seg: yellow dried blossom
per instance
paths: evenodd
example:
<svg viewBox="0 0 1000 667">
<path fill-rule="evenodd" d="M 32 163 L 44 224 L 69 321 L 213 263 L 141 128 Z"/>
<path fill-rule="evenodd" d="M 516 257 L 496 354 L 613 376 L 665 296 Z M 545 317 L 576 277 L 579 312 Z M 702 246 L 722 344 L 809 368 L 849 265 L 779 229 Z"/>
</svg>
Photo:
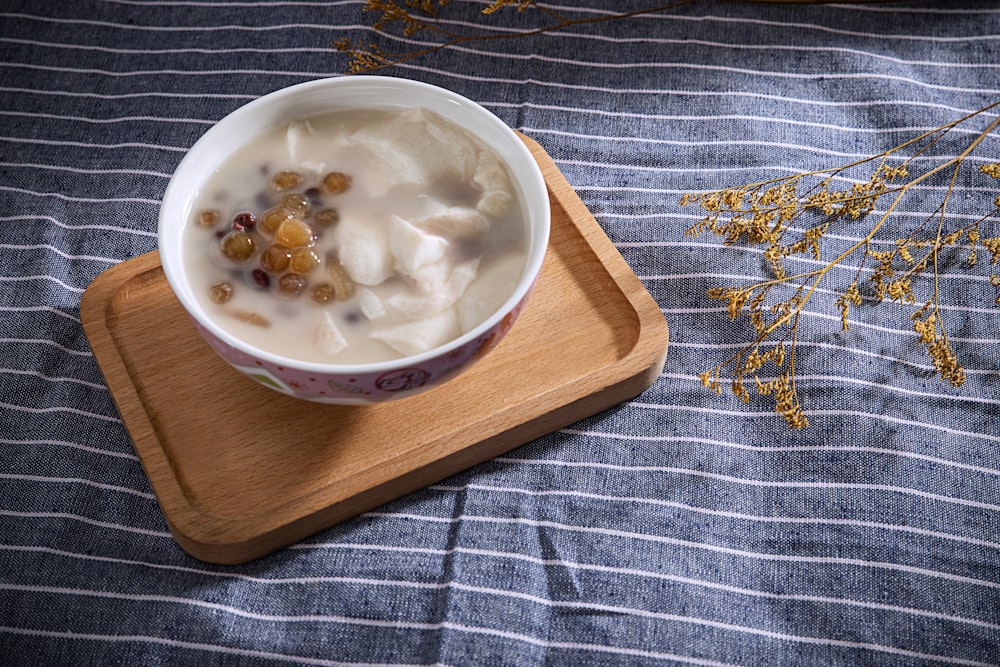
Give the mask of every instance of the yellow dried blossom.
<svg viewBox="0 0 1000 667">
<path fill-rule="evenodd" d="M 750 395 L 744 386 L 742 374 L 738 374 L 731 382 L 731 390 L 734 395 L 739 398 L 742 402 L 747 403 L 750 401 Z"/>
<path fill-rule="evenodd" d="M 945 338 L 939 338 L 928 346 L 928 351 L 931 356 L 938 374 L 953 386 L 958 387 L 963 385 L 966 379 L 965 373 L 958 360 L 957 356 Z"/>
<path fill-rule="evenodd" d="M 910 317 L 920 345 L 928 352 L 941 379 L 959 387 L 966 376 L 948 339 L 937 301 L 937 271 L 944 254 L 962 252 L 963 242 L 967 242 L 966 266 L 976 265 L 978 248 L 985 248 L 993 265 L 1000 263 L 1000 236 L 980 233 L 1000 216 L 1000 196 L 992 202 L 993 210 L 974 223 L 954 225 L 944 214 L 951 191 L 949 187 L 939 209 L 890 243 L 891 249 L 876 249 L 880 229 L 902 198 L 915 186 L 948 169 L 956 171 L 973 148 L 1000 125 L 997 117 L 956 156 L 941 158 L 941 163 L 913 174 L 911 158 L 904 158 L 893 167 L 887 162 L 897 155 L 923 155 L 958 123 L 951 123 L 871 158 L 836 168 L 682 197 L 682 205 L 697 204 L 708 215 L 687 230 L 689 237 L 711 232 L 729 245 L 741 242 L 761 247 L 769 275 L 743 288 L 709 289 L 709 297 L 725 301 L 730 320 L 745 314 L 756 335 L 745 347 L 702 377 L 711 391 L 717 392 L 721 370 L 730 368 L 733 394 L 747 401 L 747 383 L 752 376 L 758 395 L 769 397 L 791 428 L 800 428 L 808 424 L 795 391 L 795 356 L 799 315 L 821 283 L 833 280 L 831 269 L 853 256 L 859 265 L 852 279 L 832 286 L 842 330 L 848 330 L 850 310 L 863 304 L 862 285 L 871 285 L 873 302 L 890 300 L 903 304 L 917 304 L 918 292 L 927 289 L 933 296 Z M 837 219 L 858 220 L 880 208 L 887 211 L 874 219 L 869 232 L 846 249 L 836 245 L 836 256 L 825 264 L 793 274 L 790 257 L 807 253 L 817 260 L 823 258 L 828 229 Z M 848 170 L 868 167 L 870 172 L 841 191 L 832 188 L 835 177 L 846 178 Z M 1000 162 L 979 167 L 987 175 L 1000 179 Z M 793 289 L 792 296 L 775 297 L 778 284 Z M 776 344 L 769 352 L 760 351 L 765 340 Z M 960 121 L 1000 106 L 1000 101 Z M 818 222 L 810 225 L 805 216 L 819 216 Z M 759 373 L 771 373 L 772 380 L 762 381 Z M 990 280 L 1000 292 L 1000 276 Z M 819 181 L 805 189 L 806 179 Z"/>
<path fill-rule="evenodd" d="M 786 372 L 777 378 L 773 386 L 773 390 L 776 406 L 776 411 L 782 415 L 791 429 L 801 429 L 808 426 L 808 420 L 804 415 L 800 405 L 789 374 Z"/>
<path fill-rule="evenodd" d="M 859 285 L 855 279 L 841 297 L 836 300 L 836 304 L 840 312 L 842 332 L 849 330 L 848 318 L 849 310 L 851 305 L 860 306 L 862 302 Z"/>
<path fill-rule="evenodd" d="M 764 257 L 768 262 L 776 280 L 783 280 L 787 275 L 784 268 L 782 258 L 784 254 L 782 246 L 772 245 L 764 251 Z"/>
<path fill-rule="evenodd" d="M 894 301 L 905 303 L 913 303 L 915 300 L 911 281 L 905 278 L 901 278 L 889 282 L 887 289 L 888 296 Z"/>
<path fill-rule="evenodd" d="M 482 10 L 482 13 L 488 15 L 504 7 L 511 6 L 515 6 L 519 12 L 525 11 L 535 5 L 535 0 L 494 0 L 490 5 Z"/>
<path fill-rule="evenodd" d="M 729 210 L 737 210 L 741 206 L 746 192 L 742 189 L 731 189 L 721 192 L 720 197 L 722 206 Z"/>
<path fill-rule="evenodd" d="M 970 246 L 969 252 L 966 259 L 967 266 L 972 267 L 976 265 L 978 260 L 977 253 L 977 245 L 980 239 L 978 227 L 974 227 L 969 229 L 966 235 L 967 240 Z"/>
<path fill-rule="evenodd" d="M 730 245 L 743 242 L 760 247 L 772 275 L 744 288 L 710 288 L 709 298 L 725 301 L 727 316 L 734 321 L 745 314 L 757 337 L 722 364 L 698 374 L 703 385 L 715 394 L 721 394 L 721 370 L 732 368 L 731 390 L 741 401 L 750 401 L 746 378 L 752 377 L 759 396 L 768 396 L 791 429 L 808 426 L 795 389 L 795 359 L 798 318 L 820 284 L 839 295 L 835 301 L 843 330 L 847 330 L 849 309 L 862 304 L 861 286 L 866 279 L 874 291 L 873 302 L 888 298 L 903 303 L 915 303 L 919 285 L 932 285 L 933 297 L 911 316 L 912 325 L 941 377 L 957 386 L 964 382 L 964 372 L 948 340 L 937 302 L 938 260 L 965 236 L 969 244 L 966 266 L 975 266 L 980 245 L 990 253 L 990 265 L 1000 263 L 1000 235 L 981 235 L 980 227 L 1000 215 L 1000 196 L 993 198 L 991 212 L 975 223 L 955 229 L 943 214 L 951 191 L 947 189 L 935 230 L 925 230 L 926 219 L 897 241 L 891 251 L 875 251 L 871 245 L 886 241 L 875 237 L 891 212 L 912 187 L 950 169 L 955 174 L 978 144 L 1000 126 L 1000 117 L 996 117 L 960 151 L 950 157 L 946 154 L 937 165 L 912 175 L 912 156 L 933 157 L 927 149 L 940 142 L 959 124 L 1000 107 L 999 101 L 874 156 L 847 165 L 698 194 L 684 194 L 680 205 L 698 205 L 706 215 L 684 232 L 689 238 L 711 233 Z M 509 7 L 521 12 L 535 9 L 551 23 L 532 30 L 464 32 L 466 26 L 438 19 L 450 0 L 365 0 L 363 11 L 374 14 L 373 26 L 377 32 L 393 27 L 409 37 L 419 32 L 437 37 L 439 42 L 408 53 L 387 53 L 375 44 L 341 39 L 333 47 L 349 56 L 348 72 L 357 73 L 384 68 L 452 46 L 479 40 L 517 39 L 583 24 L 588 25 L 677 8 L 694 0 L 682 0 L 649 8 L 573 18 L 559 14 L 554 5 L 541 6 L 534 0 L 490 0 L 480 12 L 487 16 Z M 859 220 L 881 208 L 885 213 L 874 218 L 869 232 L 845 250 L 837 245 L 833 260 L 797 273 L 786 267 L 785 258 L 805 252 L 820 261 L 829 225 L 840 220 Z M 859 266 L 853 277 L 828 288 L 833 269 L 853 256 Z M 994 179 L 1000 178 L 1000 161 L 978 166 L 980 172 Z M 774 297 L 777 285 L 794 290 L 791 297 Z M 834 179 L 852 180 L 851 187 L 833 190 Z M 778 369 L 772 380 L 762 381 L 757 373 L 771 371 Z M 1000 276 L 993 275 L 990 283 L 1000 291 Z M 933 280 L 917 280 L 927 271 L 933 271 Z M 766 341 L 774 347 L 763 353 L 759 347 Z M 821 218 L 814 225 L 803 217 L 807 215 Z"/>
<path fill-rule="evenodd" d="M 993 178 L 1000 178 L 1000 163 L 990 163 L 979 166 L 979 171 Z"/>
<path fill-rule="evenodd" d="M 944 245 L 952 245 L 956 244 L 963 234 L 963 230 L 957 230 L 943 237 L 941 243 Z"/>
<path fill-rule="evenodd" d="M 910 244 L 904 239 L 899 239 L 896 241 L 898 254 L 903 260 L 911 265 L 915 263 L 911 250 Z"/>
<path fill-rule="evenodd" d="M 762 367 L 767 360 L 766 356 L 759 353 L 759 348 L 754 347 L 746 356 L 742 363 L 742 367 L 737 369 L 737 374 L 741 375 L 744 373 L 754 373 Z"/>
<path fill-rule="evenodd" d="M 736 320 L 745 303 L 752 296 L 752 290 L 746 290 L 735 288 L 713 288 L 707 291 L 709 298 L 727 301 L 727 314 L 731 320 Z"/>
</svg>

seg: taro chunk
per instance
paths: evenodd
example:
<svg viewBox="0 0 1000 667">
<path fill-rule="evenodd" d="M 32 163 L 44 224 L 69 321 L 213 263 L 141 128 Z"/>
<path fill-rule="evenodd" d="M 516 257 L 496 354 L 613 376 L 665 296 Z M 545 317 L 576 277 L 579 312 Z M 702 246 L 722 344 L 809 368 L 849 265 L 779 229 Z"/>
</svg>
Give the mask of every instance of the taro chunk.
<svg viewBox="0 0 1000 667">
<path fill-rule="evenodd" d="M 385 120 L 373 123 L 352 134 L 352 140 L 356 146 L 366 151 L 380 165 L 385 177 L 384 183 L 372 184 L 374 190 L 388 190 L 397 185 L 409 183 L 427 185 L 449 179 L 464 181 L 470 178 L 476 152 L 473 142 L 468 136 L 447 126 L 439 116 L 419 108 L 398 113 Z"/>
<path fill-rule="evenodd" d="M 298 164 L 304 161 L 304 157 L 302 154 L 303 147 L 307 145 L 311 138 L 313 130 L 308 121 L 290 122 L 286 131 L 286 146 L 288 154 L 293 164 Z"/>
<path fill-rule="evenodd" d="M 358 221 L 344 219 L 337 228 L 338 240 L 338 258 L 345 271 L 352 281 L 361 285 L 378 285 L 394 274 L 393 259 L 388 249 L 388 241 L 386 233 L 381 225 L 364 220 Z"/>
<path fill-rule="evenodd" d="M 458 305 L 460 324 L 463 333 L 472 329 L 491 316 L 496 310 L 500 308 L 512 292 L 519 278 L 524 265 L 523 257 L 517 254 L 512 254 L 501 258 L 484 269 L 476 280 L 470 284 Z"/>
<path fill-rule="evenodd" d="M 478 210 L 462 206 L 453 206 L 440 210 L 415 222 L 418 226 L 432 233 L 452 239 L 463 239 L 476 237 L 484 234 L 490 229 L 490 221 Z"/>
<path fill-rule="evenodd" d="M 398 271 L 411 278 L 416 278 L 422 268 L 437 262 L 443 258 L 448 248 L 447 240 L 439 236 L 423 231 L 402 218 L 394 215 L 391 222 L 389 233 L 389 240 L 390 250 L 395 260 L 395 266 Z"/>
<path fill-rule="evenodd" d="M 338 328 L 331 313 L 325 310 L 314 332 L 314 341 L 318 349 L 325 355 L 329 357 L 334 357 L 349 346 L 347 341 Z"/>
<path fill-rule="evenodd" d="M 386 313 L 386 309 L 382 300 L 375 292 L 370 289 L 362 287 L 358 291 L 358 299 L 360 308 L 364 316 L 370 320 L 374 320 L 384 316 Z"/>
<path fill-rule="evenodd" d="M 483 191 L 476 210 L 489 217 L 496 218 L 504 214 L 510 206 L 513 199 L 511 184 L 504 168 L 497 156 L 488 151 L 480 151 L 473 179 L 474 183 Z"/>
<path fill-rule="evenodd" d="M 479 262 L 478 258 L 453 267 L 444 262 L 439 262 L 422 269 L 416 283 L 417 291 L 416 295 L 408 289 L 398 291 L 388 296 L 385 300 L 386 304 L 411 319 L 417 319 L 435 314 L 454 305 L 462 296 L 475 277 Z"/>
<path fill-rule="evenodd" d="M 445 343 L 454 338 L 459 334 L 458 318 L 453 309 L 449 309 L 427 319 L 404 323 L 371 333 L 369 337 L 385 343 L 402 355 L 409 356 L 425 352 Z"/>
</svg>

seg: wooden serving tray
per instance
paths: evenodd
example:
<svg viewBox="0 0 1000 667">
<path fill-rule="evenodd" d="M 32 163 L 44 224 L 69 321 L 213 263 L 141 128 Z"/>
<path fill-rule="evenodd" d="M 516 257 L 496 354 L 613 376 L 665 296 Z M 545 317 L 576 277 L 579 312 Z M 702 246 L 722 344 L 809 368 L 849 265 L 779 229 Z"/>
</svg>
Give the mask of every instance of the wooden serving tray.
<svg viewBox="0 0 1000 667">
<path fill-rule="evenodd" d="M 256 384 L 228 366 L 200 338 L 168 286 L 155 251 L 107 269 L 86 289 L 80 309 L 87 337 L 177 543 L 192 556 L 208 562 L 234 564 L 255 559 L 639 394 L 655 380 L 663 368 L 669 333 L 661 311 L 543 149 L 525 136 L 549 186 L 552 213 L 551 243 L 536 288 L 520 318 L 499 346 L 460 377 L 422 394 L 399 401 L 363 407 L 326 406 L 284 396 Z"/>
</svg>

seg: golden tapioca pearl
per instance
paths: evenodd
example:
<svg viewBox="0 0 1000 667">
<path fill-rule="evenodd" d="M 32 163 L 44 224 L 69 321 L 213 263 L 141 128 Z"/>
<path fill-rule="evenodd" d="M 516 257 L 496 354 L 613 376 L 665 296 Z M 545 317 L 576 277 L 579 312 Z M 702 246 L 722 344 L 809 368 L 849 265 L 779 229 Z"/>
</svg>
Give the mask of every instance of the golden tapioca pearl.
<svg viewBox="0 0 1000 667">
<path fill-rule="evenodd" d="M 273 177 L 271 182 L 272 188 L 280 192 L 299 186 L 304 181 L 304 177 L 298 172 L 286 170 L 276 173 Z"/>
<path fill-rule="evenodd" d="M 223 256 L 228 260 L 239 263 L 249 260 L 253 255 L 256 248 L 256 244 L 253 237 L 248 233 L 244 231 L 232 231 L 224 236 L 220 242 L 220 249 Z"/>
<path fill-rule="evenodd" d="M 320 262 L 320 258 L 314 249 L 307 247 L 299 247 L 293 251 L 290 261 L 289 267 L 294 273 L 307 274 L 314 270 Z"/>
<path fill-rule="evenodd" d="M 282 223 L 287 220 L 295 217 L 295 213 L 289 209 L 283 206 L 277 206 L 269 209 L 263 213 L 258 221 L 257 228 L 265 235 L 273 236 Z"/>
<path fill-rule="evenodd" d="M 294 297 L 300 295 L 305 289 L 307 285 L 307 281 L 305 277 L 301 275 L 293 273 L 288 273 L 281 276 L 278 282 L 278 290 L 280 294 L 289 297 Z"/>
<path fill-rule="evenodd" d="M 342 172 L 331 172 L 325 176 L 322 182 L 323 188 L 327 193 L 334 194 L 339 194 L 346 191 L 350 188 L 352 181 L 352 177 Z"/>
<path fill-rule="evenodd" d="M 340 221 L 340 214 L 336 209 L 330 208 L 326 208 L 316 213 L 314 217 L 315 221 L 320 227 L 327 228 L 332 226 Z"/>
<path fill-rule="evenodd" d="M 218 224 L 221 217 L 221 213 L 218 210 L 212 209 L 201 211 L 197 217 L 197 223 L 199 227 L 209 229 L 213 228 Z"/>
<path fill-rule="evenodd" d="M 303 194 L 294 193 L 283 196 L 280 205 L 293 213 L 298 217 L 303 217 L 307 214 L 309 206 L 309 201 Z"/>
<path fill-rule="evenodd" d="M 277 229 L 274 236 L 275 242 L 292 249 L 311 245 L 315 239 L 312 228 L 305 222 L 297 218 L 291 218 L 282 222 Z"/>
<path fill-rule="evenodd" d="M 311 299 L 317 303 L 323 304 L 328 303 L 336 299 L 336 291 L 332 285 L 328 283 L 322 283 L 314 286 L 311 292 Z"/>
<path fill-rule="evenodd" d="M 223 304 L 229 301 L 233 293 L 233 286 L 229 283 L 224 281 L 213 284 L 210 288 L 209 296 L 212 301 L 217 304 Z"/>
<path fill-rule="evenodd" d="M 265 249 L 261 255 L 261 266 L 267 271 L 271 273 L 280 273 L 288 269 L 294 252 L 289 248 L 279 244 L 271 244 Z"/>
</svg>

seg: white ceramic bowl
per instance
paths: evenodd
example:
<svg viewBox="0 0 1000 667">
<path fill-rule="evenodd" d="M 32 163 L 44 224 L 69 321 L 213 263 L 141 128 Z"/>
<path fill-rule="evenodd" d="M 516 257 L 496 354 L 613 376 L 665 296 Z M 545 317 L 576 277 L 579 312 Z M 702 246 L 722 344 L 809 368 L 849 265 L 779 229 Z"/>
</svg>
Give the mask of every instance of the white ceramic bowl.
<svg viewBox="0 0 1000 667">
<path fill-rule="evenodd" d="M 179 164 L 168 185 L 160 209 L 158 235 L 160 259 L 170 287 L 204 339 L 229 364 L 257 382 L 285 394 L 312 401 L 336 404 L 365 404 L 400 398 L 428 389 L 456 376 L 496 345 L 513 324 L 525 304 L 540 271 L 548 243 L 550 224 L 550 210 L 546 186 L 539 168 L 526 146 L 510 128 L 485 108 L 453 92 L 423 83 L 385 76 L 353 76 L 312 81 L 282 89 L 252 101 L 219 121 L 196 142 Z M 463 335 L 426 353 L 384 362 L 363 364 L 328 364 L 304 362 L 259 349 L 223 329 L 206 314 L 195 295 L 184 268 L 182 235 L 189 221 L 197 192 L 221 163 L 243 143 L 276 125 L 330 111 L 355 108 L 396 108 L 424 107 L 465 128 L 495 152 L 507 167 L 526 210 L 528 247 L 525 268 L 512 294 L 490 317 Z"/>
</svg>

